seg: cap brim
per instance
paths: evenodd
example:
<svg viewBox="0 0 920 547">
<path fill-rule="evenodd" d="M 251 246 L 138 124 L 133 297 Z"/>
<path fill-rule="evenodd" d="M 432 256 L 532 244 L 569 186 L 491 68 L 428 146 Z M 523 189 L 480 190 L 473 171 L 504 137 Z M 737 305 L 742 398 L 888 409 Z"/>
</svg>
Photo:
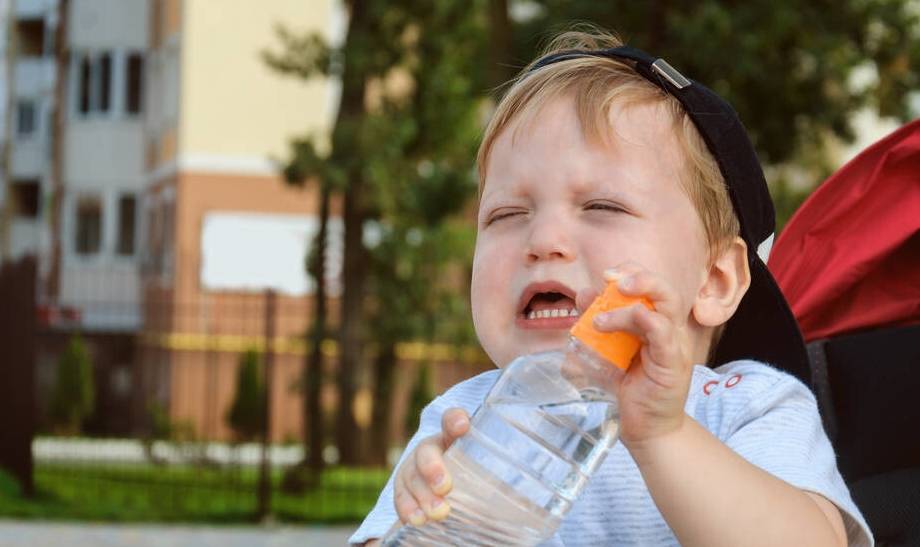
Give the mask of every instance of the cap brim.
<svg viewBox="0 0 920 547">
<path fill-rule="evenodd" d="M 812 382 L 806 347 L 795 318 L 774 278 L 759 257 L 754 254 L 751 258 L 751 284 L 734 315 L 728 322 L 713 354 L 712 365 L 717 366 L 736 360 L 752 359 L 766 363 L 794 375 L 811 388 Z"/>
</svg>

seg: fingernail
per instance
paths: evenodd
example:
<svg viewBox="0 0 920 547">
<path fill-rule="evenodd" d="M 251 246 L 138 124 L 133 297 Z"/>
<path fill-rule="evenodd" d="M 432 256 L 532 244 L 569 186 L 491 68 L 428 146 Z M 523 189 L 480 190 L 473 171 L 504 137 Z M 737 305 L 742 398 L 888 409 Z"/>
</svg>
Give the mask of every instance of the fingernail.
<svg viewBox="0 0 920 547">
<path fill-rule="evenodd" d="M 450 424 L 451 428 L 455 430 L 461 428 L 464 422 L 464 419 L 459 417 L 452 420 L 451 420 Z"/>
<path fill-rule="evenodd" d="M 441 490 L 446 484 L 446 475 L 442 474 L 434 478 L 433 488 L 437 490 Z"/>
<path fill-rule="evenodd" d="M 417 508 L 410 516 L 409 521 L 410 519 L 410 523 L 414 526 L 420 526 L 426 522 L 426 516 L 422 510 Z"/>
<path fill-rule="evenodd" d="M 437 499 L 432 503 L 430 515 L 432 519 L 437 520 L 441 520 L 445 518 L 449 512 L 449 505 L 442 499 Z"/>
<path fill-rule="evenodd" d="M 603 273 L 605 280 L 610 281 L 617 279 L 620 275 L 619 269 L 613 268 L 609 268 L 611 269 L 606 269 Z"/>
<path fill-rule="evenodd" d="M 604 327 L 608 321 L 609 317 L 609 312 L 603 312 L 598 314 L 594 317 L 593 322 L 596 327 Z"/>
<path fill-rule="evenodd" d="M 628 290 L 632 288 L 634 284 L 634 278 L 631 276 L 626 276 L 618 279 L 618 286 L 622 289 Z"/>
</svg>

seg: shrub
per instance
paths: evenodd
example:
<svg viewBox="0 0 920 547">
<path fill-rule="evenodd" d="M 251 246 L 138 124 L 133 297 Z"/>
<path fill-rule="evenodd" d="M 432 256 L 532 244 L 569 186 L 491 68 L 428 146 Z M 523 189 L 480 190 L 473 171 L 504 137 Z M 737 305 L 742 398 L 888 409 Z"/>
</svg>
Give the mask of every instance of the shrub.
<svg viewBox="0 0 920 547">
<path fill-rule="evenodd" d="M 76 434 L 80 432 L 83 420 L 91 414 L 94 408 L 95 394 L 93 378 L 93 366 L 86 346 L 80 335 L 74 335 L 70 339 L 67 347 L 58 360 L 56 381 L 53 393 L 51 407 L 51 415 L 54 425 L 60 430 L 69 434 Z"/>
<path fill-rule="evenodd" d="M 264 406 L 265 388 L 262 381 L 259 354 L 254 350 L 248 350 L 241 356 L 237 372 L 236 393 L 232 404 L 226 416 L 227 422 L 241 440 L 252 440 L 260 434 L 264 426 L 265 410 Z"/>
</svg>

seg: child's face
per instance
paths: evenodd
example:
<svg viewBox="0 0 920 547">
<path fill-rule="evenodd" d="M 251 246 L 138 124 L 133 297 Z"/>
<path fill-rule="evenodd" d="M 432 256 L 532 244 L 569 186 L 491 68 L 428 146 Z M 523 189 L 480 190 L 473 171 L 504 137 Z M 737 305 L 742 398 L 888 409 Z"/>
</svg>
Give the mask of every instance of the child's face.
<svg viewBox="0 0 920 547">
<path fill-rule="evenodd" d="M 644 105 L 610 109 L 611 131 L 608 145 L 586 142 L 570 99 L 559 99 L 548 104 L 525 126 L 514 120 L 495 141 L 489 158 L 479 211 L 471 290 L 473 320 L 480 342 L 499 368 L 521 355 L 563 346 L 576 319 L 571 313 L 576 293 L 588 288 L 601 289 L 604 271 L 630 260 L 662 276 L 677 290 L 687 323 L 692 323 L 691 310 L 705 280 L 709 262 L 708 248 L 700 217 L 678 181 L 684 165 L 668 114 L 660 107 Z"/>
</svg>

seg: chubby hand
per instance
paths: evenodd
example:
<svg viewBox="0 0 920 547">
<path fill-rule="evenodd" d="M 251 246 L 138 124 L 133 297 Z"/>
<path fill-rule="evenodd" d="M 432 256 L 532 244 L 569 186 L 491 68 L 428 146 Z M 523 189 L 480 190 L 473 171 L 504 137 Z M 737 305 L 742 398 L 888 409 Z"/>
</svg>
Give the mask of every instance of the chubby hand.
<svg viewBox="0 0 920 547">
<path fill-rule="evenodd" d="M 394 499 L 395 507 L 401 521 L 418 527 L 429 520 L 442 520 L 448 515 L 450 508 L 444 497 L 449 493 L 452 487 L 452 478 L 444 462 L 443 454 L 454 441 L 468 431 L 470 425 L 469 416 L 462 408 L 452 408 L 443 413 L 442 420 L 442 432 L 422 440 L 411 454 L 407 456 L 398 470 L 394 483 Z"/>
<path fill-rule="evenodd" d="M 625 263 L 605 272 L 606 281 L 617 281 L 619 290 L 625 296 L 644 296 L 653 303 L 654 311 L 639 304 L 606 312 L 594 317 L 594 327 L 601 332 L 625 331 L 637 336 L 643 344 L 627 371 L 615 385 L 620 406 L 620 438 L 629 449 L 648 440 L 679 429 L 685 418 L 684 407 L 692 375 L 693 365 L 687 323 L 688 312 L 682 311 L 679 297 L 673 286 L 660 276 L 634 263 Z M 578 293 L 578 309 L 585 310 L 596 295 L 597 291 L 589 290 Z"/>
</svg>

